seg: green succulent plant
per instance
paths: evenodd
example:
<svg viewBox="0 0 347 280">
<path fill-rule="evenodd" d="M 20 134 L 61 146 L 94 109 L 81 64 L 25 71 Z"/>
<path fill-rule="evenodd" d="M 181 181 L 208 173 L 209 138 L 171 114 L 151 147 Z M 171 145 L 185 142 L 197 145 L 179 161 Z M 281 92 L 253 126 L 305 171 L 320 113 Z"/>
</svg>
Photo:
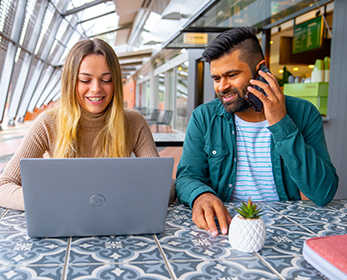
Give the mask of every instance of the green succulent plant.
<svg viewBox="0 0 347 280">
<path fill-rule="evenodd" d="M 252 201 L 251 200 L 251 196 L 246 203 L 244 201 L 238 206 L 240 207 L 235 207 L 236 211 L 245 219 L 257 219 L 261 216 L 263 215 L 263 210 L 259 209 L 259 203 L 255 203 Z"/>
</svg>

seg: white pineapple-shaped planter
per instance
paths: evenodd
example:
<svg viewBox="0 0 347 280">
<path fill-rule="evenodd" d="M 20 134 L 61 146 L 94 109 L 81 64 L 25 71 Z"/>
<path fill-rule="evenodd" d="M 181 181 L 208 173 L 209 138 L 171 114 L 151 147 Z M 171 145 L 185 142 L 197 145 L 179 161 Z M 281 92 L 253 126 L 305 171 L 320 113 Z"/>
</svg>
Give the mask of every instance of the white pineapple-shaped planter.
<svg viewBox="0 0 347 280">
<path fill-rule="evenodd" d="M 242 202 L 239 208 L 234 208 L 239 212 L 232 220 L 229 229 L 229 241 L 232 247 L 237 250 L 244 252 L 256 252 L 260 250 L 264 246 L 266 235 L 266 231 L 265 224 L 263 220 L 260 216 L 262 211 L 258 209 L 258 204 L 253 203 L 249 198 L 248 203 Z"/>
</svg>

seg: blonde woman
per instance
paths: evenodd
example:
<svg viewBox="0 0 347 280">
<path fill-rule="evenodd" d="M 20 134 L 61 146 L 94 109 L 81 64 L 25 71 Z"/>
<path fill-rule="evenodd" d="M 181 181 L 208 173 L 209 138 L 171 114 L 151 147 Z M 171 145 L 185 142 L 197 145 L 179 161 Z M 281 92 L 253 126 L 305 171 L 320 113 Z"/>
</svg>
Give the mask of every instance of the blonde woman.
<svg viewBox="0 0 347 280">
<path fill-rule="evenodd" d="M 133 153 L 138 157 L 157 157 L 158 153 L 148 124 L 141 114 L 135 111 L 123 109 L 123 92 L 121 71 L 118 59 L 112 47 L 101 39 L 79 41 L 75 44 L 67 56 L 63 69 L 61 98 L 57 107 L 42 113 L 36 118 L 22 142 L 20 147 L 7 165 L 0 178 L 0 206 L 24 211 L 24 205 L 19 162 L 21 158 L 41 158 L 46 153 L 49 157 L 60 158 L 91 157 L 129 157 Z"/>
</svg>

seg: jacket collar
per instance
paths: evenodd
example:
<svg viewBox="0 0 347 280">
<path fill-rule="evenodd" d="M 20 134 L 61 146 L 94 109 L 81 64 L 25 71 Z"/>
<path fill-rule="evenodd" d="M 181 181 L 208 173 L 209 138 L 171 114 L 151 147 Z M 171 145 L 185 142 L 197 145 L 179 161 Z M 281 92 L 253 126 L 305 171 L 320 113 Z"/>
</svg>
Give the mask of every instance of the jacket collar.
<svg viewBox="0 0 347 280">
<path fill-rule="evenodd" d="M 214 100 L 218 103 L 218 104 L 215 111 L 216 115 L 226 118 L 228 121 L 231 117 L 233 121 L 234 119 L 234 114 L 229 113 L 225 111 L 224 107 L 218 98 Z"/>
</svg>

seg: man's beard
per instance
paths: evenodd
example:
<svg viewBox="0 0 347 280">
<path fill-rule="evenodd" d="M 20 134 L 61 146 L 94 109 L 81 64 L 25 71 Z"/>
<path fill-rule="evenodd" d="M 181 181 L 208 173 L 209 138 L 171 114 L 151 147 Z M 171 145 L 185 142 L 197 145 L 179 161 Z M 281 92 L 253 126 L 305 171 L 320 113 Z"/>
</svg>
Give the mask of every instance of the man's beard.
<svg viewBox="0 0 347 280">
<path fill-rule="evenodd" d="M 226 112 L 233 114 L 235 113 L 244 111 L 250 107 L 250 105 L 244 96 L 248 93 L 247 88 L 246 86 L 243 90 L 242 88 L 242 95 L 239 90 L 235 89 L 228 89 L 227 91 L 223 92 L 218 92 L 218 97 L 224 108 Z M 236 96 L 236 98 L 229 102 L 224 102 L 223 100 L 223 96 L 229 93 L 234 93 Z"/>
</svg>

